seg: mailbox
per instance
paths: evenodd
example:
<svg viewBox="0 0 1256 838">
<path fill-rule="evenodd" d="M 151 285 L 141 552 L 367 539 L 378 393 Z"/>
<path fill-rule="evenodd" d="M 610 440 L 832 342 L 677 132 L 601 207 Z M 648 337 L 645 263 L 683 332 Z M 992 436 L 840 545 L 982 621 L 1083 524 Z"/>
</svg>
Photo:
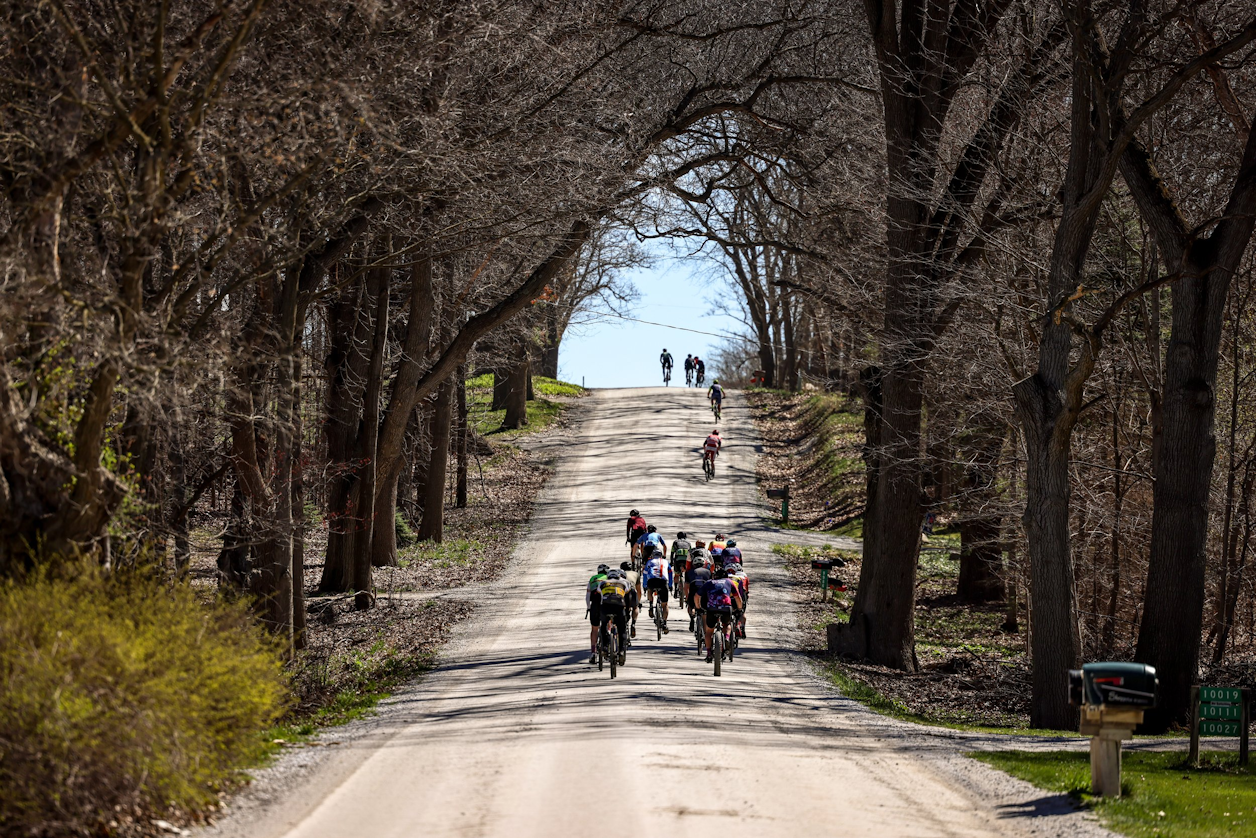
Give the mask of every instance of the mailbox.
<svg viewBox="0 0 1256 838">
<path fill-rule="evenodd" d="M 1133 709 L 1147 709 L 1155 706 L 1158 681 L 1155 668 L 1143 664 L 1123 662 L 1086 663 L 1081 670 L 1070 670 L 1069 675 L 1071 700 L 1074 705 L 1097 707 L 1125 707 Z"/>
<path fill-rule="evenodd" d="M 1081 707 L 1080 733 L 1092 737 L 1090 745 L 1092 793 L 1102 796 L 1120 796 L 1121 741 L 1132 738 L 1134 728 L 1143 721 L 1144 710 L 1155 706 L 1158 681 L 1154 667 L 1128 662 L 1102 662 L 1085 664 L 1082 669 L 1068 671 L 1070 702 Z"/>
<path fill-rule="evenodd" d="M 832 558 L 830 559 L 813 559 L 811 563 L 812 569 L 823 570 L 830 570 L 835 567 L 845 567 L 845 562 L 839 558 Z"/>
</svg>

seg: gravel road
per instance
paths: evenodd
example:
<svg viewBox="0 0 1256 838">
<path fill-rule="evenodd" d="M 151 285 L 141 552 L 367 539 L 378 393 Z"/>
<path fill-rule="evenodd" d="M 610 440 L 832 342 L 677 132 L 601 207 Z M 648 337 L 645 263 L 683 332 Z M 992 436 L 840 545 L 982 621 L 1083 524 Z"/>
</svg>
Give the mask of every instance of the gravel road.
<svg viewBox="0 0 1256 838">
<path fill-rule="evenodd" d="M 1048 794 L 962 756 L 963 751 L 994 745 L 993 738 L 928 729 L 880 717 L 839 695 L 796 653 L 796 624 L 788 578 L 769 550 L 790 534 L 765 528 L 754 485 L 755 434 L 745 404 L 734 394 L 720 425 L 727 439 L 715 482 L 704 483 L 697 448 L 714 423 L 700 392 L 683 388 L 593 391 L 560 449 L 556 470 L 506 577 L 482 589 L 480 608 L 458 631 L 437 671 L 383 705 L 376 719 L 328 732 L 312 747 L 294 748 L 233 802 L 207 836 L 318 838 L 413 836 L 790 836 L 1109 836 L 1062 796 Z M 597 563 L 625 558 L 622 521 L 635 505 L 670 538 L 680 528 L 704 537 L 720 529 L 738 538 L 753 585 L 748 639 L 719 678 L 702 662 L 680 617 L 660 643 L 643 629 L 617 679 L 587 664 L 588 623 L 584 619 L 583 586 Z"/>
</svg>

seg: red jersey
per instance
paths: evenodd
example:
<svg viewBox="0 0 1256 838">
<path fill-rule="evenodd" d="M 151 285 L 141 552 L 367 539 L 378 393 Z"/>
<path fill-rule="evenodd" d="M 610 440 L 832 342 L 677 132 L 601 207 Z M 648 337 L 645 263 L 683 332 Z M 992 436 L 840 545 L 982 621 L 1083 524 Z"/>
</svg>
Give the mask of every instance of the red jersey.
<svg viewBox="0 0 1256 838">
<path fill-rule="evenodd" d="M 707 454 L 713 454 L 719 451 L 722 444 L 722 438 L 713 434 L 707 437 L 703 445 L 703 451 Z"/>
</svg>

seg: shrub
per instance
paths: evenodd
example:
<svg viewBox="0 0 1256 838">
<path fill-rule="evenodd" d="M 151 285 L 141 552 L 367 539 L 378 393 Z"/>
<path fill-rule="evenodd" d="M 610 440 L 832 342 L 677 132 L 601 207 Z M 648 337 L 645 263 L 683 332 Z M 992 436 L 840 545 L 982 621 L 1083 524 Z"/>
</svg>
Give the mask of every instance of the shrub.
<svg viewBox="0 0 1256 838">
<path fill-rule="evenodd" d="M 417 540 L 417 535 L 400 509 L 395 512 L 395 533 L 397 542 L 399 546 L 408 546 L 414 544 Z"/>
<path fill-rule="evenodd" d="M 174 807 L 193 812 L 211 804 L 238 767 L 259 757 L 263 739 L 258 734 L 282 712 L 288 691 L 280 659 L 243 604 L 199 602 L 188 585 L 171 585 L 140 572 L 114 577 L 87 570 L 74 577 L 0 584 L 0 835 L 62 835 L 109 832 L 109 824 Z"/>
</svg>

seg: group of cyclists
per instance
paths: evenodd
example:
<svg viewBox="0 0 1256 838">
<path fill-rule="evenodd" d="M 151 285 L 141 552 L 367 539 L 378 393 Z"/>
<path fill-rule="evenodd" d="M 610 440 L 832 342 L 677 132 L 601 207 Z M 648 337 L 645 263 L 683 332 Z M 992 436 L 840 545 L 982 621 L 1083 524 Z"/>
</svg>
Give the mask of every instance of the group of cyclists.
<svg viewBox="0 0 1256 838">
<path fill-rule="evenodd" d="M 617 664 L 624 665 L 628 648 L 636 634 L 636 622 L 642 600 L 663 634 L 669 633 L 669 599 L 674 596 L 688 614 L 690 631 L 700 634 L 699 653 L 705 652 L 705 662 L 714 662 L 714 632 L 729 632 L 739 638 L 744 637 L 749 586 L 743 555 L 735 540 L 717 532 L 709 541 L 691 540 L 686 532 L 679 531 L 670 546 L 654 525 L 647 524 L 638 510 L 632 509 L 627 519 L 626 540 L 630 547 L 629 558 L 616 568 L 601 563 L 589 581 L 584 594 L 590 622 L 590 664 L 599 664 L 599 648 L 618 657 Z"/>
<path fill-rule="evenodd" d="M 685 380 L 686 386 L 701 386 L 705 380 L 705 362 L 696 355 L 688 354 L 684 362 Z M 664 347 L 660 356 L 665 386 L 670 384 L 671 374 L 674 363 L 672 354 Z"/>
</svg>

